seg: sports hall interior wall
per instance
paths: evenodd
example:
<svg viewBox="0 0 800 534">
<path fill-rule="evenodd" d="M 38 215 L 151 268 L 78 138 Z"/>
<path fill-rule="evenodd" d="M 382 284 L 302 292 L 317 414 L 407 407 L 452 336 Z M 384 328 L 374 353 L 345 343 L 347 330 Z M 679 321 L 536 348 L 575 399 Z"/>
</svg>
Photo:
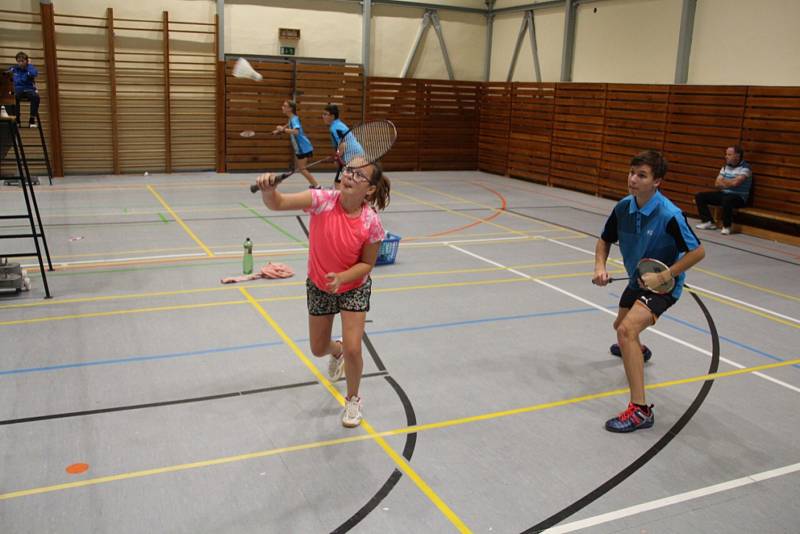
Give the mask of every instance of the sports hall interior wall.
<svg viewBox="0 0 800 534">
<path fill-rule="evenodd" d="M 384 162 L 389 170 L 479 169 L 615 198 L 625 193 L 621 176 L 632 153 L 645 147 L 664 150 L 672 166 L 664 188 L 685 210 L 693 212 L 692 197 L 697 190 L 706 189 L 719 167 L 721 150 L 728 144 L 742 143 L 758 180 L 752 210 L 800 216 L 797 181 L 800 147 L 800 88 L 791 86 L 719 85 L 449 81 L 437 78 L 368 76 L 365 87 L 362 66 L 342 59 L 323 66 L 276 59 L 254 62 L 268 80 L 260 84 L 230 77 L 230 66 L 215 62 L 218 33 L 214 2 L 193 2 L 200 17 L 193 21 L 184 2 L 172 2 L 187 19 L 179 20 L 171 13 L 154 11 L 144 19 L 118 15 L 111 7 L 88 15 L 86 6 L 69 14 L 30 1 L 28 10 L 0 10 L 0 60 L 11 65 L 16 50 L 26 49 L 40 70 L 41 115 L 57 174 L 164 172 L 201 169 L 250 170 L 287 167 L 292 156 L 285 141 L 266 134 L 281 118 L 278 105 L 289 96 L 297 97 L 303 122 L 316 147 L 328 147 L 327 133 L 318 116 L 327 102 L 339 103 L 348 122 L 389 116 L 401 130 L 397 146 Z M 556 8 L 537 11 L 537 40 L 542 37 L 543 76 L 555 68 L 545 66 L 561 49 L 546 50 L 564 16 Z M 46 23 L 52 24 L 58 88 L 52 92 L 44 50 Z M 590 20 L 576 36 L 576 71 L 580 71 L 581 48 L 593 42 Z M 599 13 L 620 13 L 626 5 L 652 2 L 607 0 Z M 708 8 L 717 0 L 704 0 L 698 4 L 698 24 L 708 26 Z M 530 69 L 523 46 L 514 78 Z M 383 17 L 413 13 L 411 8 L 389 6 Z M 494 42 L 514 40 L 516 30 L 499 32 Z M 247 140 L 238 134 L 249 124 L 260 134 Z M 659 0 L 653 4 L 668 19 L 674 14 Z M 58 105 L 58 129 L 52 129 L 51 106 Z M 437 63 L 436 58 L 418 58 L 415 67 Z M 34 132 L 24 131 L 27 146 L 35 147 Z M 498 46 L 493 47 L 492 76 L 503 70 L 495 68 Z M 790 78 L 794 59 L 780 57 L 775 62 L 785 61 Z M 658 78 L 640 69 L 643 78 Z M 584 21 L 593 15 L 578 13 Z"/>
</svg>

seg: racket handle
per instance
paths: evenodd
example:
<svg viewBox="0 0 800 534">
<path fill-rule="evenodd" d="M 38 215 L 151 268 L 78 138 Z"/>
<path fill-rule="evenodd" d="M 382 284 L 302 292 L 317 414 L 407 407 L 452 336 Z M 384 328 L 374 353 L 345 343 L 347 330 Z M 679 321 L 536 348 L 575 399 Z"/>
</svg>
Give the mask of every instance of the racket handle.
<svg viewBox="0 0 800 534">
<path fill-rule="evenodd" d="M 293 174 L 293 172 L 287 172 L 276 176 L 275 181 L 275 185 L 277 185 L 287 178 Z M 259 191 L 259 188 L 257 184 L 251 184 L 250 189 L 251 193 L 255 193 Z"/>
</svg>

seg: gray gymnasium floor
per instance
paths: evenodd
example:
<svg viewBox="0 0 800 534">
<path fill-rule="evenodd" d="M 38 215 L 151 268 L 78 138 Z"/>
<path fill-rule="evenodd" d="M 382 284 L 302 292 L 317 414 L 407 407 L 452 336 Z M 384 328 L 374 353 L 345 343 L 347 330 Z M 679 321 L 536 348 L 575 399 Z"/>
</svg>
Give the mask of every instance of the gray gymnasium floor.
<svg viewBox="0 0 800 534">
<path fill-rule="evenodd" d="M 645 372 L 657 416 L 655 429 L 619 436 L 604 431 L 603 422 L 626 406 L 627 392 L 621 362 L 607 352 L 615 337 L 611 325 L 622 284 L 598 288 L 590 283 L 594 243 L 613 202 L 480 172 L 394 173 L 392 204 L 382 218 L 388 231 L 403 236 L 396 264 L 375 268 L 373 299 L 365 343 L 364 426 L 347 431 L 338 420 L 344 383 L 328 384 L 324 361 L 309 352 L 304 290 L 306 247 L 302 213 L 269 213 L 246 188 L 252 175 L 195 174 L 141 177 L 75 177 L 36 189 L 56 270 L 47 276 L 55 299 L 44 300 L 41 278 L 33 269 L 31 293 L 0 297 L 0 529 L 3 533 L 82 532 L 370 532 L 393 533 L 462 531 L 516 533 L 555 525 L 551 532 L 797 532 L 800 528 L 800 294 L 797 281 L 800 249 L 739 235 L 699 232 L 708 256 L 688 277 L 696 298 L 688 292 L 643 339 L 655 353 Z M 257 263 L 284 262 L 296 269 L 294 278 L 221 285 L 218 279 L 241 272 L 241 242 L 249 235 L 256 245 Z M 1 187 L 0 214 L 23 210 L 20 189 Z M 0 241 L 0 252 L 29 248 L 28 242 Z M 286 182 L 286 190 L 300 190 L 301 179 Z M 67 469 L 85 463 L 84 472 L 68 473 Z"/>
</svg>

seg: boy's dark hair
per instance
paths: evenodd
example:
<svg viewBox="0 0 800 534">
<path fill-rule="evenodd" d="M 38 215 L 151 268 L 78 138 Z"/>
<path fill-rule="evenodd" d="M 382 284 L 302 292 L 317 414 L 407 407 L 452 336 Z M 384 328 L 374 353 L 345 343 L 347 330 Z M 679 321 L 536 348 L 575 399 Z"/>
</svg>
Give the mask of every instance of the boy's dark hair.
<svg viewBox="0 0 800 534">
<path fill-rule="evenodd" d="M 333 104 L 327 104 L 324 109 L 328 112 L 328 113 L 332 115 L 337 119 L 339 118 L 339 109 L 337 105 Z"/>
<path fill-rule="evenodd" d="M 297 105 L 296 101 L 291 100 L 287 100 L 286 102 L 290 107 L 292 109 L 292 113 L 296 115 L 297 113 Z"/>
<path fill-rule="evenodd" d="M 731 147 L 738 156 L 740 162 L 744 160 L 744 152 L 743 148 L 739 145 L 732 145 L 731 144 L 730 149 Z"/>
<path fill-rule="evenodd" d="M 663 156 L 662 154 L 654 150 L 647 150 L 640 153 L 633 157 L 630 164 L 633 167 L 644 165 L 650 166 L 655 179 L 661 179 L 666 175 L 668 168 L 667 160 Z"/>
<path fill-rule="evenodd" d="M 29 58 L 27 54 L 25 52 L 21 51 L 17 53 L 15 57 L 16 60 L 24 59 L 25 60 L 29 60 Z"/>
</svg>

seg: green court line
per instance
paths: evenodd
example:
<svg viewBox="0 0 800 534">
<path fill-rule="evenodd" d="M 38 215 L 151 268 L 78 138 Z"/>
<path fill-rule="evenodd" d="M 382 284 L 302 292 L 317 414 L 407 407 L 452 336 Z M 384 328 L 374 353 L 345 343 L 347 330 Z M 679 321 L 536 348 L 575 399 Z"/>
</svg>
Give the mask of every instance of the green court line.
<svg viewBox="0 0 800 534">
<path fill-rule="evenodd" d="M 158 215 L 162 222 L 168 225 L 169 221 L 163 214 L 159 212 Z"/>
<path fill-rule="evenodd" d="M 258 212 L 252 208 L 243 203 L 239 203 L 242 207 L 258 218 L 265 222 L 284 235 L 305 247 L 309 247 L 307 241 L 298 239 L 293 235 L 281 227 L 262 215 Z"/>
</svg>

